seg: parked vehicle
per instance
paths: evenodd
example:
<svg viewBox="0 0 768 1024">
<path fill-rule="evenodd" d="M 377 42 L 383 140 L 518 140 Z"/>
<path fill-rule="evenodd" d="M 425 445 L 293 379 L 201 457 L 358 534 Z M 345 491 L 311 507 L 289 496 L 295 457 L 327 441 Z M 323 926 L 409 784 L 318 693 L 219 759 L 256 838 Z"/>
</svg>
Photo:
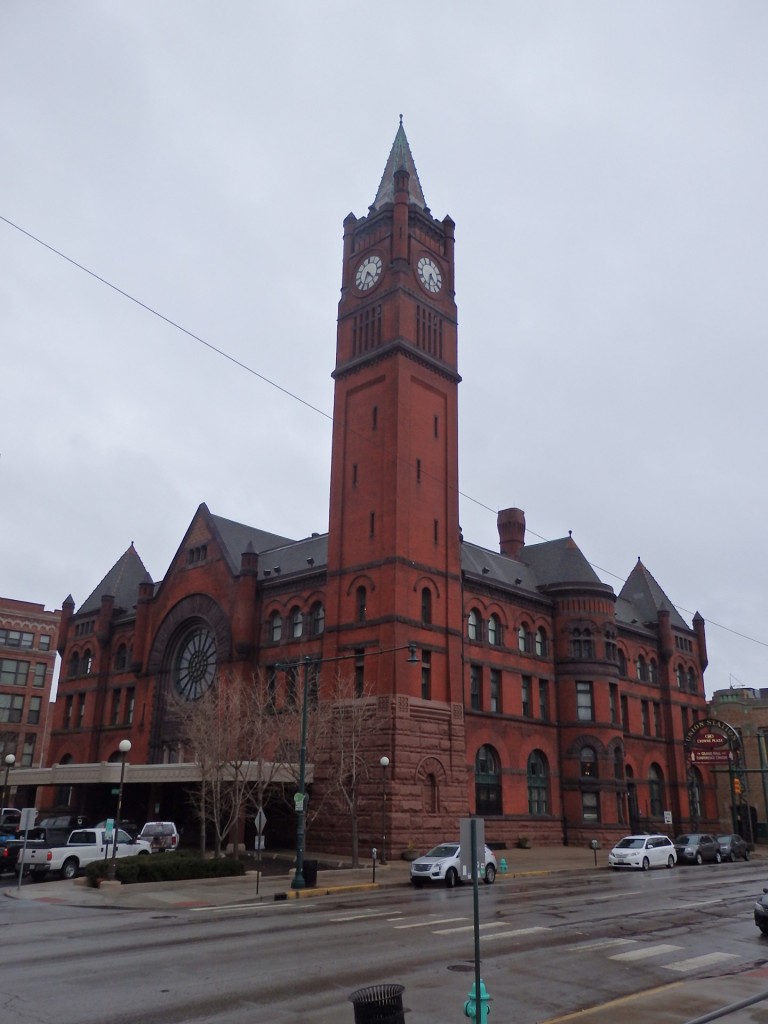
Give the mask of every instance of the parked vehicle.
<svg viewBox="0 0 768 1024">
<path fill-rule="evenodd" d="M 148 842 L 153 853 L 162 852 L 172 852 L 178 848 L 179 840 L 179 833 L 174 823 L 167 821 L 153 821 L 145 824 L 139 834 L 138 839 Z"/>
<path fill-rule="evenodd" d="M 763 894 L 756 902 L 754 906 L 754 918 L 755 924 L 759 929 L 763 935 L 768 935 L 768 888 L 763 888 Z"/>
<path fill-rule="evenodd" d="M 66 843 L 71 832 L 75 829 L 83 826 L 85 820 L 83 816 L 67 814 L 46 817 L 37 822 L 37 827 L 45 830 L 45 840 L 53 845 L 61 845 Z"/>
<path fill-rule="evenodd" d="M 120 819 L 120 829 L 128 833 L 132 839 L 137 838 L 140 832 L 140 827 L 133 821 Z M 96 824 L 93 828 L 106 828 L 107 824 L 106 819 Z"/>
<path fill-rule="evenodd" d="M 623 868 L 634 868 L 642 870 L 648 870 L 652 867 L 674 867 L 677 860 L 677 855 L 675 847 L 667 835 L 660 834 L 654 835 L 632 835 L 622 838 L 610 852 L 608 856 L 609 866 L 616 870 Z"/>
<path fill-rule="evenodd" d="M 461 877 L 460 860 L 460 846 L 458 842 L 447 842 L 438 845 L 411 863 L 410 878 L 413 885 L 418 888 L 426 881 L 443 882 L 450 888 L 465 880 Z M 481 876 L 486 884 L 493 884 L 497 871 L 497 862 L 495 856 L 488 846 L 485 846 Z"/>
<path fill-rule="evenodd" d="M 674 841 L 675 848 L 677 852 L 678 863 L 699 864 L 706 862 L 720 863 L 722 859 L 718 841 L 713 835 L 700 833 L 679 835 Z"/>
<path fill-rule="evenodd" d="M 50 873 L 58 873 L 62 879 L 72 879 L 80 869 L 97 860 L 112 858 L 113 844 L 107 841 L 107 832 L 103 829 L 79 829 L 72 832 L 64 845 L 48 846 L 44 844 L 33 847 L 29 847 L 19 855 L 15 869 L 16 873 L 28 873 L 33 880 L 41 880 Z M 139 840 L 132 840 L 128 834 L 120 830 L 117 834 L 116 857 L 123 857 L 150 853 L 150 844 Z"/>
<path fill-rule="evenodd" d="M 14 835 L 17 833 L 21 816 L 21 811 L 15 808 L 2 808 L 0 811 L 0 835 Z"/>
<path fill-rule="evenodd" d="M 735 834 L 717 835 L 717 838 L 722 860 L 726 860 L 732 862 L 742 857 L 747 862 L 750 858 L 750 851 L 749 844 L 739 835 Z"/>
<path fill-rule="evenodd" d="M 14 872 L 20 853 L 24 849 L 25 841 L 23 833 L 15 836 L 7 836 L 0 838 L 0 874 Z M 27 849 L 46 846 L 45 833 L 39 828 L 30 829 L 26 837 Z"/>
</svg>

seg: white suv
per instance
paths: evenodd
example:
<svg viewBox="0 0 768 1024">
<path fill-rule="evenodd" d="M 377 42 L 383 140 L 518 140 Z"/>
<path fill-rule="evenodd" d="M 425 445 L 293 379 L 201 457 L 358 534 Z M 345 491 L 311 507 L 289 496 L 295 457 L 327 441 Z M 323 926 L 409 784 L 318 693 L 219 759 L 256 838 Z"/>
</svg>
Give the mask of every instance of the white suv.
<svg viewBox="0 0 768 1024">
<path fill-rule="evenodd" d="M 442 882 L 450 888 L 463 881 L 471 881 L 471 876 L 462 879 L 460 863 L 460 844 L 456 842 L 444 842 L 435 847 L 411 864 L 410 878 L 413 885 L 419 887 L 426 881 Z M 484 847 L 484 861 L 481 867 L 480 876 L 488 885 L 494 882 L 497 871 L 497 862 L 495 856 L 488 846 Z"/>
<path fill-rule="evenodd" d="M 152 852 L 171 852 L 178 849 L 179 833 L 174 823 L 166 821 L 154 821 L 145 823 L 137 839 L 150 842 Z"/>
</svg>

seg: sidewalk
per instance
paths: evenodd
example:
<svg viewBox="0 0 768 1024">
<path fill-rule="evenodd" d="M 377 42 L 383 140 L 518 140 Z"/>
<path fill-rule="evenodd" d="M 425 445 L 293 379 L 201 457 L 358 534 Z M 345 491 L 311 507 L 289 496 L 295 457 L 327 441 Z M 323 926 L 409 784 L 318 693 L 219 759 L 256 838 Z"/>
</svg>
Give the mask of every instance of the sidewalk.
<svg viewBox="0 0 768 1024">
<path fill-rule="evenodd" d="M 5 895 L 10 898 L 85 907 L 104 907 L 128 909 L 189 908 L 301 898 L 312 898 L 352 890 L 376 889 L 388 886 L 408 886 L 410 876 L 410 863 L 399 859 L 376 865 L 375 884 L 371 862 L 357 869 L 322 855 L 307 853 L 305 860 L 318 860 L 319 866 L 316 887 L 299 890 L 291 890 L 290 855 L 286 855 L 286 870 L 284 874 L 262 874 L 251 870 L 241 877 L 122 885 L 118 883 L 104 883 L 98 890 L 85 886 L 82 879 L 66 881 L 53 880 L 37 883 L 27 881 L 18 889 L 14 886 L 5 890 Z M 536 849 L 496 851 L 500 868 L 495 884 L 517 877 L 563 872 L 589 872 L 607 868 L 607 851 L 597 851 L 597 865 L 593 850 L 579 847 L 544 847 Z M 502 870 L 502 859 L 506 862 L 507 871 Z"/>
</svg>

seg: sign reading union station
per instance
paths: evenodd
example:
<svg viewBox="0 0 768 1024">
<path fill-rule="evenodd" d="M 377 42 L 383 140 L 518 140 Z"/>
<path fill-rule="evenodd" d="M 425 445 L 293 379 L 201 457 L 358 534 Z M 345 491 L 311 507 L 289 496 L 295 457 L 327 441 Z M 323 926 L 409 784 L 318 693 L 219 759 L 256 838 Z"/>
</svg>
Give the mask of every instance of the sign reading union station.
<svg viewBox="0 0 768 1024">
<path fill-rule="evenodd" d="M 695 722 L 686 733 L 685 744 L 691 764 L 728 764 L 734 762 L 736 752 L 740 747 L 740 739 L 735 729 L 727 723 L 717 719 L 707 718 Z"/>
</svg>

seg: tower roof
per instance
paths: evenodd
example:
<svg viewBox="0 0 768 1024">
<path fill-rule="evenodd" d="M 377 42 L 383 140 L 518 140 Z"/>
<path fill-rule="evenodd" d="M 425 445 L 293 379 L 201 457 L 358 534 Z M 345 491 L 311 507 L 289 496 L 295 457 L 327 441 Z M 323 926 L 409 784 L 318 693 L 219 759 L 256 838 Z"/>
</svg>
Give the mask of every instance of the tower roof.
<svg viewBox="0 0 768 1024">
<path fill-rule="evenodd" d="M 653 576 L 638 558 L 637 562 L 626 581 L 619 595 L 620 599 L 629 602 L 634 608 L 640 622 L 656 622 L 659 611 L 664 610 L 670 612 L 670 620 L 673 626 L 683 629 L 689 629 L 682 617 Z"/>
<path fill-rule="evenodd" d="M 401 114 L 399 127 L 394 140 L 374 202 L 370 207 L 371 211 L 380 210 L 384 205 L 394 202 L 394 181 L 395 171 L 406 170 L 409 175 L 409 202 L 422 209 L 426 209 L 426 203 L 408 141 L 403 127 Z"/>
<path fill-rule="evenodd" d="M 119 559 L 78 610 L 78 614 L 97 612 L 103 596 L 110 596 L 114 598 L 115 608 L 130 611 L 136 603 L 139 584 L 145 582 L 151 583 L 152 579 L 131 542 L 130 546 Z"/>
</svg>

